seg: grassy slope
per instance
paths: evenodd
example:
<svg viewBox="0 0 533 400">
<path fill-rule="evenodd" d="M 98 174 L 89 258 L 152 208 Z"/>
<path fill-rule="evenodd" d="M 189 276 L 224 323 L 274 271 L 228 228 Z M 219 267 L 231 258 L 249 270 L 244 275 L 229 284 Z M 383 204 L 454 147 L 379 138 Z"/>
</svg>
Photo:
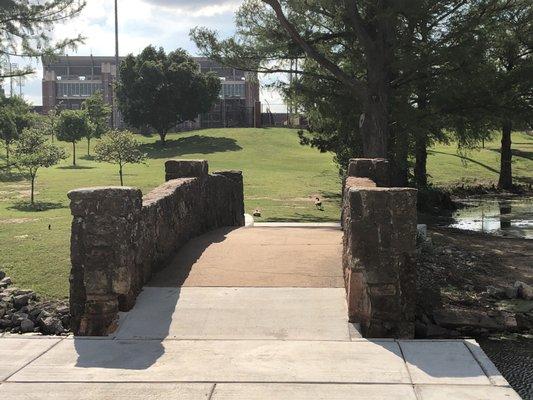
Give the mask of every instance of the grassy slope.
<svg viewBox="0 0 533 400">
<path fill-rule="evenodd" d="M 243 169 L 245 180 L 246 212 L 252 212 L 256 207 L 261 209 L 265 220 L 330 220 L 338 218 L 338 197 L 331 195 L 339 192 L 340 182 L 331 156 L 299 145 L 296 133 L 285 129 L 217 129 L 183 134 L 169 135 L 167 146 L 161 149 L 155 138 L 140 138 L 149 157 L 146 165 L 126 166 L 125 184 L 140 187 L 144 193 L 164 182 L 164 160 L 175 157 L 209 159 L 211 172 L 220 169 Z M 66 192 L 79 187 L 109 185 L 117 185 L 118 179 L 116 167 L 80 158 L 76 170 L 70 166 L 71 160 L 67 160 L 59 166 L 41 170 L 37 182 L 37 199 L 46 210 L 38 212 L 26 209 L 28 183 L 24 181 L 0 179 L 0 269 L 6 271 L 21 287 L 34 289 L 44 296 L 63 297 L 68 295 L 70 216 Z M 309 196 L 315 194 L 326 197 L 324 211 L 317 210 Z M 81 142 L 76 150 L 79 155 L 85 153 L 85 143 Z"/>
<path fill-rule="evenodd" d="M 295 132 L 284 129 L 216 129 L 183 134 L 169 135 L 169 143 L 163 149 L 156 142 L 156 137 L 140 138 L 149 157 L 146 165 L 127 166 L 125 180 L 127 185 L 140 187 L 144 193 L 163 182 L 163 162 L 169 158 L 204 158 L 210 161 L 211 172 L 218 169 L 240 169 L 244 171 L 245 183 L 246 211 L 250 213 L 256 207 L 262 210 L 264 220 L 324 221 L 338 219 L 340 182 L 330 156 L 299 145 Z M 76 169 L 71 168 L 69 159 L 56 167 L 41 171 L 37 183 L 37 199 L 45 210 L 38 212 L 26 209 L 28 183 L 24 180 L 0 178 L 0 269 L 5 270 L 21 287 L 30 288 L 48 297 L 66 297 L 68 293 L 70 216 L 66 191 L 80 187 L 118 184 L 116 166 L 98 163 L 81 158 Z M 469 152 L 466 156 L 473 160 L 464 165 L 454 146 L 438 145 L 430 155 L 428 169 L 435 183 L 446 184 L 457 182 L 496 182 L 499 165 L 498 140 L 486 144 L 485 150 Z M 515 157 L 514 170 L 521 180 L 532 180 L 533 174 L 531 155 L 533 151 L 533 138 L 517 133 L 513 139 L 522 157 Z M 317 194 L 324 198 L 325 211 L 316 210 L 310 197 Z M 85 153 L 85 142 L 78 145 L 78 154 Z"/>
<path fill-rule="evenodd" d="M 456 145 L 446 145 L 438 144 L 431 150 L 428 160 L 428 172 L 431 176 L 431 181 L 439 186 L 446 185 L 462 184 L 473 185 L 482 184 L 486 185 L 497 184 L 500 166 L 500 155 L 499 151 L 501 138 L 496 134 L 493 140 L 485 143 L 485 148 L 471 150 L 462 155 L 458 154 Z M 513 175 L 516 183 L 533 183 L 533 136 L 516 132 L 513 136 Z"/>
</svg>

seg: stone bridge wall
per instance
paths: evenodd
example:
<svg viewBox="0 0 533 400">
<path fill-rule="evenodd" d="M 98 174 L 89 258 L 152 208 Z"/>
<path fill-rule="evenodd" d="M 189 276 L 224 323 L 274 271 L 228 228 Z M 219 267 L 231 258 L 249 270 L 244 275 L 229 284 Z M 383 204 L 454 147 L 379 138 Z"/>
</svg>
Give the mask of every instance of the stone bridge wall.
<svg viewBox="0 0 533 400">
<path fill-rule="evenodd" d="M 350 321 L 360 323 L 364 337 L 375 338 L 410 338 L 414 336 L 415 294 L 416 284 L 416 204 L 417 190 L 408 188 L 389 188 L 389 177 L 388 162 L 383 159 L 352 159 L 350 163 L 348 176 L 345 182 L 343 197 L 343 264 Z"/>
<path fill-rule="evenodd" d="M 140 189 L 123 187 L 105 187 L 81 189 L 69 192 L 72 216 L 70 297 L 73 331 L 79 335 L 104 335 L 113 330 L 118 312 L 131 309 L 139 292 L 154 272 L 164 267 L 182 246 L 192 238 L 220 226 L 244 226 L 243 182 L 242 173 L 237 171 L 226 171 L 209 174 L 207 161 L 170 160 L 165 163 L 166 182 L 143 197 Z"/>
</svg>

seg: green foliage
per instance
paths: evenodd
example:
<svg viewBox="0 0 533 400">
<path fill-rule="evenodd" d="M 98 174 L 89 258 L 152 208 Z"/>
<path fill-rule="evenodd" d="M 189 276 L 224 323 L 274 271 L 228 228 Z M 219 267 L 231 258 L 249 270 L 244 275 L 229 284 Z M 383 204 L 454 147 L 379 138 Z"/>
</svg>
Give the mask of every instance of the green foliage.
<svg viewBox="0 0 533 400">
<path fill-rule="evenodd" d="M 130 55 L 121 63 L 119 79 L 117 86 L 117 97 L 120 110 L 126 122 L 134 127 L 139 128 L 150 126 L 158 132 L 163 143 L 168 130 L 180 123 L 196 119 L 199 114 L 209 111 L 218 97 L 221 85 L 218 77 L 213 74 L 202 74 L 194 60 L 183 50 L 177 50 L 166 54 L 162 48 L 156 49 L 149 45 L 137 56 Z"/>
<path fill-rule="evenodd" d="M 80 36 L 74 38 L 64 39 L 56 42 L 52 42 L 52 34 L 54 25 L 65 21 L 78 15 L 87 3 L 83 0 L 48 0 L 38 1 L 16 0 L 1 0 L 0 5 L 0 59 L 11 56 L 30 58 L 38 58 L 44 56 L 50 56 L 69 49 L 74 49 L 84 39 Z M 34 72 L 31 67 L 21 68 L 10 72 L 8 68 L 0 68 L 0 78 L 19 76 L 30 74 Z"/>
<path fill-rule="evenodd" d="M 32 119 L 29 106 L 21 97 L 15 96 L 9 98 L 0 96 L 0 136 L 6 148 L 6 163 L 9 167 L 10 148 L 11 144 L 16 140 L 24 129 L 30 126 Z"/>
<path fill-rule="evenodd" d="M 85 110 L 92 125 L 92 130 L 87 135 L 87 155 L 90 155 L 90 140 L 93 138 L 99 138 L 109 130 L 109 121 L 112 111 L 111 106 L 106 103 L 101 92 L 97 91 L 85 100 L 82 104 L 82 109 Z"/>
<path fill-rule="evenodd" d="M 76 165 L 76 143 L 85 137 L 91 134 L 93 127 L 86 112 L 82 110 L 63 110 L 59 116 L 55 129 L 57 139 L 61 141 L 72 143 L 73 147 L 73 165 Z"/>
<path fill-rule="evenodd" d="M 146 154 L 143 154 L 140 150 L 140 143 L 136 140 L 131 132 L 125 131 L 113 130 L 104 135 L 95 147 L 96 160 L 119 165 L 120 184 L 123 186 L 123 166 L 126 164 L 135 164 L 142 163 L 146 158 Z"/>
<path fill-rule="evenodd" d="M 40 131 L 36 128 L 28 128 L 23 130 L 16 144 L 14 151 L 14 162 L 17 167 L 29 175 L 31 183 L 31 204 L 34 205 L 34 185 L 38 169 L 42 167 L 47 168 L 57 164 L 62 160 L 66 158 L 66 154 L 65 150 L 57 146 L 48 143 L 48 138 Z"/>
<path fill-rule="evenodd" d="M 298 112 L 306 116 L 310 125 L 310 132 L 300 132 L 301 143 L 313 146 L 323 151 L 333 151 L 341 173 L 352 156 L 375 156 L 375 149 L 384 147 L 376 142 L 385 133 L 386 154 L 398 175 L 396 184 L 406 184 L 411 159 L 416 159 L 414 171 L 420 186 L 427 184 L 426 160 L 428 147 L 437 142 L 457 141 L 461 148 L 471 148 L 489 137 L 493 116 L 490 105 L 501 91 L 491 89 L 493 81 L 498 82 L 502 89 L 518 87 L 529 94 L 528 108 L 532 106 L 530 86 L 531 67 L 525 68 L 511 81 L 501 78 L 491 64 L 491 52 L 500 45 L 494 34 L 499 30 L 507 34 L 520 31 L 521 45 L 512 44 L 505 52 L 519 48 L 514 54 L 523 60 L 531 58 L 531 0 L 478 0 L 465 2 L 432 0 L 370 2 L 317 0 L 312 2 L 297 0 L 246 0 L 236 14 L 237 33 L 231 38 L 220 40 L 216 31 L 205 28 L 194 29 L 190 34 L 202 53 L 225 64 L 246 70 L 267 73 L 290 73 L 293 79 L 277 82 L 288 103 L 295 104 Z M 521 113 L 524 104 L 518 99 L 517 104 L 506 102 L 506 112 Z M 376 125 L 379 129 L 371 129 L 368 125 Z"/>
</svg>

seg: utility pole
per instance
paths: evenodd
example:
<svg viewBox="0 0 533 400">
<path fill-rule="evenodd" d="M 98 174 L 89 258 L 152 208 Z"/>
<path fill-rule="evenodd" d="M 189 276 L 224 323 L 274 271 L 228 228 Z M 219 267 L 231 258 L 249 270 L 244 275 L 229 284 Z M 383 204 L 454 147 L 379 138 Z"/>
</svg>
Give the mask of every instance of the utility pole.
<svg viewBox="0 0 533 400">
<path fill-rule="evenodd" d="M 116 84 L 118 83 L 119 75 L 119 50 L 118 27 L 118 0 L 114 0 L 115 22 L 115 66 L 116 70 L 115 77 L 115 84 L 113 88 L 113 127 L 117 130 L 119 127 L 119 122 L 118 103 L 116 93 Z"/>
</svg>

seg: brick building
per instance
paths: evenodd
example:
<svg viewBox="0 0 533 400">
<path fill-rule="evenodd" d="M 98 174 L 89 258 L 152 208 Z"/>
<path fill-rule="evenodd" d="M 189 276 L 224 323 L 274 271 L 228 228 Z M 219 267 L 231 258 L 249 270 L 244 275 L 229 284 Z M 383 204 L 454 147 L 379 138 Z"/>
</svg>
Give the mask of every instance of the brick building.
<svg viewBox="0 0 533 400">
<path fill-rule="evenodd" d="M 101 91 L 107 104 L 113 104 L 113 95 L 112 84 L 116 76 L 115 57 L 102 56 L 61 56 L 50 59 L 43 58 L 43 69 L 42 90 L 43 112 L 46 113 L 55 107 L 70 109 L 79 109 L 83 101 L 96 91 Z M 206 58 L 197 57 L 196 60 L 202 72 L 214 71 L 221 79 L 222 87 L 219 100 L 210 112 L 199 116 L 197 120 L 191 123 L 186 123 L 177 128 L 184 129 L 241 126 L 254 126 L 254 107 L 259 101 L 259 86 L 256 75 L 229 67 L 225 67 L 213 61 Z"/>
</svg>

